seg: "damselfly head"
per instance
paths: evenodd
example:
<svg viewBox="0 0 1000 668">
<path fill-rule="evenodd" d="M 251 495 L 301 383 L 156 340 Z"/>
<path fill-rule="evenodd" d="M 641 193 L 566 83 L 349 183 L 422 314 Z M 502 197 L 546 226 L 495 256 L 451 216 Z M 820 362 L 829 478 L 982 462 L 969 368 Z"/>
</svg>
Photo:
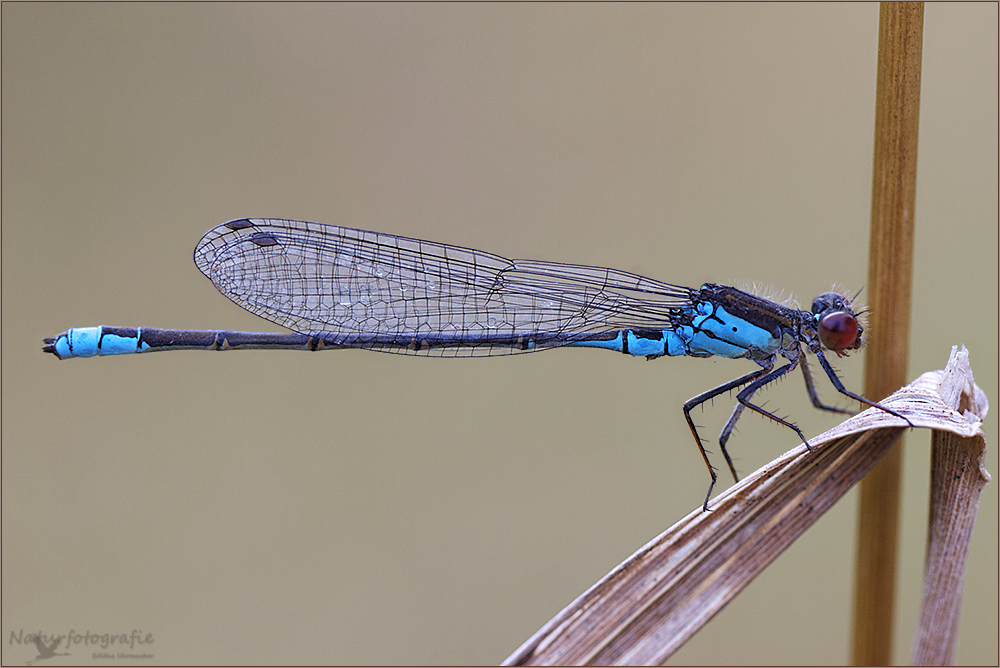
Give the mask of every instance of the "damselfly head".
<svg viewBox="0 0 1000 668">
<path fill-rule="evenodd" d="M 860 348 L 863 344 L 862 339 L 863 329 L 858 320 L 859 314 L 852 309 L 852 300 L 836 292 L 827 292 L 815 297 L 811 309 L 816 321 L 818 335 L 823 346 L 841 356 L 847 355 L 847 351 Z"/>
</svg>

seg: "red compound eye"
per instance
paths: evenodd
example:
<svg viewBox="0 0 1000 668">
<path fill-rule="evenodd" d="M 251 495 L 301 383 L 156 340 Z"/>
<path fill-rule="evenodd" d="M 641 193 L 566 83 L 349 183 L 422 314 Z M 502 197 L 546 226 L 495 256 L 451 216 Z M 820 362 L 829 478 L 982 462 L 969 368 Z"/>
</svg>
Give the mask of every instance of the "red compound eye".
<svg viewBox="0 0 1000 668">
<path fill-rule="evenodd" d="M 822 344 L 827 348 L 833 351 L 840 351 L 848 349 L 855 345 L 858 335 L 858 325 L 856 317 L 850 313 L 842 311 L 836 311 L 823 316 L 819 321 L 818 333 Z"/>
</svg>

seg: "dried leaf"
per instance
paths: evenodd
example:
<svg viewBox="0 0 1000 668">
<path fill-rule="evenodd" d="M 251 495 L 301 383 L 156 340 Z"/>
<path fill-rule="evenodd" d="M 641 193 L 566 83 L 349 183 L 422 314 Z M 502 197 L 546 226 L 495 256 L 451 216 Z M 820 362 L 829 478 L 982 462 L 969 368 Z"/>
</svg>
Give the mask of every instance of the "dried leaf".
<svg viewBox="0 0 1000 668">
<path fill-rule="evenodd" d="M 904 421 L 872 407 L 811 441 L 812 453 L 801 446 L 781 456 L 713 499 L 710 513 L 698 508 L 631 556 L 562 611 L 505 660 L 504 665 L 588 664 L 660 665 L 873 467 L 907 426 Z M 914 426 L 951 432 L 968 438 L 977 434 L 986 409 L 985 396 L 974 387 L 964 415 L 944 403 L 937 389 L 946 372 L 928 372 L 881 403 L 910 418 Z"/>
</svg>

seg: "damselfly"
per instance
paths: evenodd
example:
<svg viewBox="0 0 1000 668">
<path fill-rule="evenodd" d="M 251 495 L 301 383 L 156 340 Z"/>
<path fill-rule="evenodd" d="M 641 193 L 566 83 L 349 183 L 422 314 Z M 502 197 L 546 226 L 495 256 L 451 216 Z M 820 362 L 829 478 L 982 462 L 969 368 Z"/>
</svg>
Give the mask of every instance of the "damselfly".
<svg viewBox="0 0 1000 668">
<path fill-rule="evenodd" d="M 705 510 L 717 477 L 690 413 L 698 405 L 738 387 L 737 402 L 718 440 L 734 480 L 739 480 L 725 444 L 746 407 L 795 431 L 808 448 L 809 443 L 798 426 L 750 402 L 756 391 L 801 366 L 812 403 L 819 409 L 849 414 L 853 412 L 821 403 L 804 352 L 812 352 L 839 393 L 903 419 L 898 413 L 847 390 L 824 355 L 827 350 L 842 356 L 862 346 L 862 329 L 850 298 L 831 291 L 817 296 L 810 311 L 787 307 L 732 287 L 707 283 L 696 289 L 664 283 L 615 269 L 551 262 L 508 259 L 483 251 L 344 227 L 280 219 L 238 219 L 209 230 L 195 248 L 194 261 L 221 293 L 247 310 L 297 333 L 289 334 L 112 327 L 74 328 L 46 341 L 43 350 L 63 358 L 187 349 L 224 350 L 247 348 L 314 350 L 359 348 L 398 353 L 462 357 L 520 353 L 565 346 L 602 348 L 651 359 L 663 356 L 721 357 L 752 360 L 760 368 L 698 395 L 683 404 L 683 413 L 711 476 Z M 779 355 L 787 363 L 775 368 Z"/>
</svg>

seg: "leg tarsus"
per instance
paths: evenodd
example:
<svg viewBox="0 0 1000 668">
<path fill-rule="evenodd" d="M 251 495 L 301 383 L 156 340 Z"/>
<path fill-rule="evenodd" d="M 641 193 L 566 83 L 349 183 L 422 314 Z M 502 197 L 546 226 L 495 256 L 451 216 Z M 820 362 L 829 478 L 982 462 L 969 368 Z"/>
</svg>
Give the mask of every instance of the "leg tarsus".
<svg viewBox="0 0 1000 668">
<path fill-rule="evenodd" d="M 900 418 L 907 422 L 910 427 L 914 427 L 913 423 L 907 418 L 899 413 L 878 403 L 847 390 L 844 386 L 821 350 L 817 350 L 815 353 L 820 363 L 834 387 L 842 394 L 871 407 L 877 408 L 887 413 Z"/>
</svg>

